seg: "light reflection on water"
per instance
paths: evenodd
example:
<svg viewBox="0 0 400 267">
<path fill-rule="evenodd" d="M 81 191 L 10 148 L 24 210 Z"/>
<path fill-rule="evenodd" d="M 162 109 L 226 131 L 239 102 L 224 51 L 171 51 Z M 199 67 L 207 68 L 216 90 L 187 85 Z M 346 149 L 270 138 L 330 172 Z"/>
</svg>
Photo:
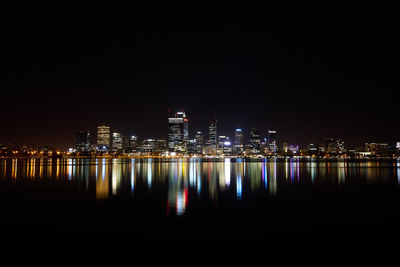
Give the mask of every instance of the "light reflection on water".
<svg viewBox="0 0 400 267">
<path fill-rule="evenodd" d="M 129 198 L 133 201 L 138 198 L 148 197 L 154 194 L 164 194 L 168 212 L 172 212 L 178 215 L 183 215 L 187 210 L 190 201 L 197 199 L 206 199 L 217 204 L 222 195 L 224 199 L 241 200 L 257 195 L 273 197 L 284 191 L 301 184 L 316 188 L 321 184 L 336 188 L 344 187 L 348 184 L 386 184 L 392 186 L 400 185 L 400 161 L 386 162 L 373 161 L 359 162 L 349 162 L 342 160 L 335 162 L 299 161 L 299 159 L 289 159 L 282 161 L 277 161 L 273 159 L 265 159 L 259 162 L 246 162 L 242 160 L 233 161 L 226 159 L 221 162 L 202 162 L 198 159 L 182 160 L 172 160 L 168 162 L 164 162 L 154 159 L 13 159 L 6 160 L 2 159 L 0 163 L 0 185 L 14 184 L 19 185 L 34 183 L 39 180 L 56 181 L 73 184 L 76 189 L 99 201 L 123 198 Z"/>
</svg>

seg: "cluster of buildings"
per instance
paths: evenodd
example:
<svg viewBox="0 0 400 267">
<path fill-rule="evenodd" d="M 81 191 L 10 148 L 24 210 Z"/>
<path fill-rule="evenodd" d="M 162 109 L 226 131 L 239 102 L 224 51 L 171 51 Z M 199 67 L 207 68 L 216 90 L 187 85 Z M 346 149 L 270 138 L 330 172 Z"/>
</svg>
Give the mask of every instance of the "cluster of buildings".
<svg viewBox="0 0 400 267">
<path fill-rule="evenodd" d="M 89 131 L 81 131 L 76 134 L 76 145 L 75 149 L 70 149 L 70 153 L 86 154 L 91 153 L 114 154 L 125 154 L 123 153 L 146 155 L 171 156 L 238 156 L 253 155 L 276 154 L 278 150 L 276 138 L 277 134 L 276 130 L 268 130 L 268 137 L 262 138 L 259 132 L 256 128 L 250 128 L 248 144 L 245 144 L 244 133 L 242 129 L 235 129 L 233 133 L 233 138 L 223 135 L 218 135 L 218 124 L 217 119 L 212 119 L 208 127 L 208 132 L 206 136 L 200 131 L 196 131 L 191 135 L 189 135 L 189 120 L 184 111 L 173 112 L 169 111 L 168 118 L 168 134 L 166 139 L 160 138 L 151 138 L 139 140 L 137 136 L 133 135 L 127 136 L 115 131 L 111 131 L 110 126 L 103 125 L 97 126 L 96 144 L 90 144 L 91 137 Z"/>
<path fill-rule="evenodd" d="M 195 131 L 190 134 L 189 129 L 189 120 L 184 111 L 173 112 L 169 109 L 168 116 L 168 127 L 167 138 L 154 138 L 140 139 L 134 135 L 124 135 L 119 132 L 111 130 L 110 126 L 103 125 L 97 126 L 96 144 L 90 144 L 91 137 L 89 131 L 78 132 L 76 136 L 76 148 L 68 151 L 78 155 L 99 154 L 118 155 L 129 154 L 137 156 L 150 156 L 171 157 L 179 156 L 214 157 L 253 157 L 276 156 L 287 156 L 336 157 L 347 157 L 392 156 L 399 153 L 400 149 L 400 141 L 394 147 L 387 144 L 375 143 L 369 143 L 363 148 L 352 148 L 346 149 L 342 140 L 333 138 L 326 138 L 323 144 L 310 143 L 306 148 L 300 149 L 299 145 L 295 145 L 284 143 L 279 147 L 277 141 L 277 130 L 269 129 L 265 137 L 261 136 L 257 128 L 251 128 L 247 134 L 247 139 L 245 140 L 243 129 L 235 129 L 232 134 L 233 138 L 223 135 L 218 135 L 218 123 L 217 119 L 211 120 L 208 126 L 208 131 L 205 136 L 202 131 Z"/>
</svg>

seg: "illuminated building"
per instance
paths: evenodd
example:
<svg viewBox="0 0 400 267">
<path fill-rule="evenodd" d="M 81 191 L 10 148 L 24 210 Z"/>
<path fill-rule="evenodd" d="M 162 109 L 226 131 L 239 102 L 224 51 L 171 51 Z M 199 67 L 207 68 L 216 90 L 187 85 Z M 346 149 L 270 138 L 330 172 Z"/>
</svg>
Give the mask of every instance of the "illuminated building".
<svg viewBox="0 0 400 267">
<path fill-rule="evenodd" d="M 190 139 L 189 141 L 188 148 L 188 152 L 193 155 L 194 154 L 200 154 L 198 153 L 197 144 L 197 140 L 195 139 Z"/>
<path fill-rule="evenodd" d="M 261 142 L 260 135 L 257 129 L 255 128 L 251 128 L 249 138 L 249 142 L 248 146 L 251 154 L 260 154 L 261 152 Z"/>
<path fill-rule="evenodd" d="M 81 131 L 76 134 L 76 151 L 79 152 L 88 152 L 90 148 L 90 132 L 88 131 Z"/>
<path fill-rule="evenodd" d="M 150 137 L 149 139 L 145 139 L 143 140 L 141 145 L 140 150 L 143 153 L 148 153 L 155 152 L 156 150 L 156 139 L 151 139 Z"/>
<path fill-rule="evenodd" d="M 242 154 L 244 150 L 244 138 L 242 129 L 239 129 L 239 128 L 235 130 L 234 137 L 235 137 L 234 142 L 234 150 L 236 154 Z"/>
<path fill-rule="evenodd" d="M 203 150 L 203 141 L 204 143 L 203 137 L 203 133 L 201 131 L 197 131 L 195 136 L 196 144 L 196 153 L 198 154 L 202 154 Z"/>
<path fill-rule="evenodd" d="M 218 139 L 217 152 L 218 154 L 231 155 L 232 153 L 232 144 L 229 137 L 225 136 L 219 136 Z"/>
<path fill-rule="evenodd" d="M 189 138 L 188 133 L 188 120 L 184 112 L 177 112 L 174 114 L 169 111 L 168 124 L 168 150 L 178 152 L 187 152 L 187 146 Z"/>
<path fill-rule="evenodd" d="M 345 153 L 344 141 L 343 141 L 339 139 L 336 140 L 337 150 L 339 154 L 341 154 Z"/>
<path fill-rule="evenodd" d="M 268 130 L 268 148 L 269 152 L 274 153 L 278 152 L 277 151 L 277 144 L 276 137 L 277 139 L 277 134 L 276 130 Z"/>
<path fill-rule="evenodd" d="M 99 151 L 108 151 L 110 147 L 110 127 L 108 126 L 103 125 L 97 127 L 97 146 Z"/>
<path fill-rule="evenodd" d="M 129 148 L 131 152 L 137 152 L 138 148 L 138 137 L 133 135 L 131 135 L 129 139 Z"/>
<path fill-rule="evenodd" d="M 400 142 L 396 142 L 396 151 L 399 152 L 400 152 Z"/>
<path fill-rule="evenodd" d="M 222 149 L 223 155 L 232 155 L 232 144 L 229 138 L 230 137 L 226 137 L 226 139 L 223 144 L 223 151 Z"/>
<path fill-rule="evenodd" d="M 157 139 L 156 138 L 156 142 L 155 146 L 156 144 L 155 151 L 158 152 L 165 152 L 167 147 L 167 141 L 164 139 L 159 139 L 161 138 Z"/>
<path fill-rule="evenodd" d="M 318 153 L 318 145 L 313 143 L 310 143 L 308 146 L 308 152 L 313 153 Z"/>
<path fill-rule="evenodd" d="M 123 146 L 123 138 L 121 133 L 115 132 L 112 135 L 112 150 L 115 152 L 122 152 Z"/>
<path fill-rule="evenodd" d="M 209 132 L 208 145 L 215 148 L 217 147 L 217 120 L 215 119 L 211 121 L 209 127 Z"/>
</svg>

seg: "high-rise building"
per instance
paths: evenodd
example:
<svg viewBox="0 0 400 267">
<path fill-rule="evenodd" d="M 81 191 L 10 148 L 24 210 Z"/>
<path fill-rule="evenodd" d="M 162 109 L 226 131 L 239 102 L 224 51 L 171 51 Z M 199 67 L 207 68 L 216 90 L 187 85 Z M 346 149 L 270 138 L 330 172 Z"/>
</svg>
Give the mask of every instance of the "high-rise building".
<svg viewBox="0 0 400 267">
<path fill-rule="evenodd" d="M 250 153 L 253 154 L 260 154 L 261 152 L 261 142 L 260 135 L 257 129 L 258 128 L 251 128 L 249 138 L 249 142 L 248 146 L 250 149 Z"/>
<path fill-rule="evenodd" d="M 134 153 L 135 152 L 137 152 L 138 148 L 138 137 L 133 135 L 132 134 L 129 138 L 129 147 L 130 151 Z"/>
<path fill-rule="evenodd" d="M 113 132 L 112 137 L 112 150 L 115 152 L 122 152 L 123 146 L 123 138 L 122 134 L 117 132 Z"/>
<path fill-rule="evenodd" d="M 270 153 L 276 153 L 277 151 L 277 131 L 275 130 L 268 130 L 268 149 Z"/>
<path fill-rule="evenodd" d="M 90 148 L 90 132 L 88 131 L 81 131 L 76 134 L 76 151 L 79 152 L 88 152 Z"/>
<path fill-rule="evenodd" d="M 110 127 L 108 126 L 103 125 L 97 127 L 97 146 L 98 150 L 103 151 L 108 151 L 110 147 Z"/>
<path fill-rule="evenodd" d="M 215 119 L 211 121 L 209 127 L 209 131 L 208 146 L 215 148 L 217 147 L 217 120 Z"/>
<path fill-rule="evenodd" d="M 196 145 L 196 153 L 198 154 L 202 154 L 203 152 L 203 141 L 204 143 L 203 137 L 203 133 L 201 131 L 197 131 L 195 135 Z"/>
<path fill-rule="evenodd" d="M 184 112 L 177 112 L 173 114 L 170 110 L 169 112 L 168 123 L 168 151 L 185 152 L 187 151 L 187 146 L 189 138 L 188 133 L 188 121 Z"/>
<path fill-rule="evenodd" d="M 235 135 L 234 144 L 234 150 L 236 154 L 242 154 L 244 150 L 244 138 L 242 129 L 238 129 L 240 128 L 236 129 L 235 130 L 234 137 Z"/>
</svg>

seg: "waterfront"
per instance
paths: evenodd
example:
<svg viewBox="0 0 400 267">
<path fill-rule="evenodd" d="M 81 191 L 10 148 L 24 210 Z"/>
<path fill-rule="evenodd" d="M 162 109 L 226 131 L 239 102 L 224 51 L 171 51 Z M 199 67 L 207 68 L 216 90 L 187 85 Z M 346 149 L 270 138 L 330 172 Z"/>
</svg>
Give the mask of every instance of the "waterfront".
<svg viewBox="0 0 400 267">
<path fill-rule="evenodd" d="M 96 250 L 111 242 L 115 245 L 111 248 L 125 250 L 137 244 L 146 244 L 132 254 L 172 253 L 173 248 L 167 244 L 175 244 L 188 255 L 205 244 L 221 252 L 246 244 L 251 240 L 261 241 L 264 246 L 247 245 L 242 251 L 247 249 L 275 251 L 281 246 L 295 246 L 297 251 L 310 250 L 317 252 L 336 251 L 335 253 L 362 248 L 378 250 L 387 246 L 398 237 L 397 233 L 400 180 L 400 161 L 394 160 L 376 161 L 301 161 L 297 159 L 288 159 L 283 161 L 265 160 L 254 162 L 224 160 L 219 162 L 203 162 L 197 159 L 186 160 L 180 159 L 165 162 L 155 159 L 9 159 L 0 161 L 1 218 L 2 228 L 10 231 L 4 236 L 3 248 L 36 248 L 38 243 L 49 252 L 58 247 L 62 251 L 71 246 L 78 251 Z M 130 246 L 123 246 L 123 241 L 130 241 Z"/>
</svg>

